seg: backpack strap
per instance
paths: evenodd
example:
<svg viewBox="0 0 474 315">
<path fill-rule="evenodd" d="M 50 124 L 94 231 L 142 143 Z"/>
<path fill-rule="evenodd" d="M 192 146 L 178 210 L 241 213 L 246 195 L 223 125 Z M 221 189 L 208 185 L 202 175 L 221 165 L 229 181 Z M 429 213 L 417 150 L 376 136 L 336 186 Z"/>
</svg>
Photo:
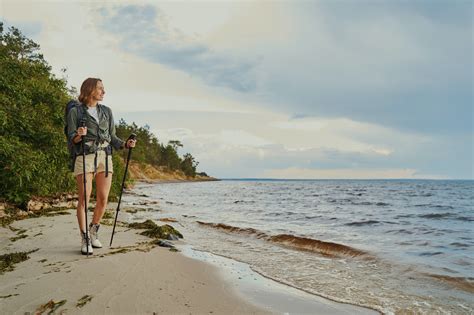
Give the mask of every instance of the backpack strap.
<svg viewBox="0 0 474 315">
<path fill-rule="evenodd" d="M 78 114 L 77 117 L 77 125 L 80 126 L 81 121 L 84 116 L 84 105 L 81 103 L 77 103 L 76 106 Z"/>
</svg>

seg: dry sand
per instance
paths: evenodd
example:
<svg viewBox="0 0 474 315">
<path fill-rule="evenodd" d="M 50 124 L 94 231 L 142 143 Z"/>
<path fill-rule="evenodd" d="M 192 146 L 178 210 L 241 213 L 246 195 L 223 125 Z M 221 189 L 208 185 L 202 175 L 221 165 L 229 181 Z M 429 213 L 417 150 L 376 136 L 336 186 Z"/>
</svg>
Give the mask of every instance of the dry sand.
<svg viewBox="0 0 474 315">
<path fill-rule="evenodd" d="M 18 236 L 18 231 L 12 231 L 8 228 L 0 228 L 0 254 L 38 250 L 29 254 L 30 259 L 15 265 L 15 270 L 0 275 L 0 314 L 36 314 L 41 310 L 41 306 L 52 300 L 56 303 L 65 300 L 63 304 L 56 309 L 55 314 L 238 314 L 257 314 L 284 312 L 275 302 L 281 301 L 287 293 L 282 293 L 281 289 L 271 289 L 272 295 L 262 291 L 259 298 L 250 299 L 240 292 L 235 284 L 238 280 L 223 276 L 225 270 L 202 260 L 194 259 L 166 248 L 149 246 L 150 239 L 124 227 L 117 227 L 113 248 L 108 247 L 112 227 L 102 225 L 100 233 L 104 248 L 94 250 L 94 254 L 88 257 L 80 254 L 80 238 L 76 222 L 75 211 L 71 210 L 69 215 L 28 219 L 11 223 L 13 228 L 26 230 L 27 237 L 12 241 L 11 238 Z M 333 313 L 350 314 L 361 309 L 346 305 L 341 308 L 333 307 L 333 302 L 317 300 L 312 304 L 311 309 L 299 309 L 297 313 L 320 314 Z M 78 306 L 79 301 L 87 295 L 90 299 L 82 307 Z M 43 313 L 47 314 L 52 309 L 48 309 Z M 246 290 L 251 291 L 247 285 Z"/>
</svg>

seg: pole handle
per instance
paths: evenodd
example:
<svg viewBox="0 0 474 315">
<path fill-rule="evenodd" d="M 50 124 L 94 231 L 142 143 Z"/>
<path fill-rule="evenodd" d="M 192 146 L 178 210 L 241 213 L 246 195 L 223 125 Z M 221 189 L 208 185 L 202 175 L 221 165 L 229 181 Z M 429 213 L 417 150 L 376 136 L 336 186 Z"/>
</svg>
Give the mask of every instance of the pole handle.
<svg viewBox="0 0 474 315">
<path fill-rule="evenodd" d="M 135 133 L 131 133 L 127 140 L 127 141 L 130 140 L 136 140 L 137 135 Z"/>
</svg>

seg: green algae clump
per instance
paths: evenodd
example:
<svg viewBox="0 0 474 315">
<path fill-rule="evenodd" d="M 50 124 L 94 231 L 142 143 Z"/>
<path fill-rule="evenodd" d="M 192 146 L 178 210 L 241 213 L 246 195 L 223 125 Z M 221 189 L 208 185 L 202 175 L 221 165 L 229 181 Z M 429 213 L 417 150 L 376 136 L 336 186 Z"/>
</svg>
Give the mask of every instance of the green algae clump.
<svg viewBox="0 0 474 315">
<path fill-rule="evenodd" d="M 139 229 L 152 229 L 156 227 L 158 227 L 158 225 L 151 220 L 149 219 L 146 220 L 146 221 L 139 223 L 130 223 L 129 226 L 130 228 Z"/>
<path fill-rule="evenodd" d="M 149 229 L 141 233 L 140 234 L 148 237 L 158 239 L 156 238 L 167 239 L 171 239 L 169 238 L 173 236 L 172 235 L 176 236 L 179 238 L 183 238 L 183 235 L 173 227 L 169 225 L 165 225 L 161 226 L 157 226 L 151 229 Z"/>
<path fill-rule="evenodd" d="M 166 224 L 166 225 L 159 226 L 151 220 L 149 219 L 145 221 L 140 223 L 133 223 L 129 224 L 129 228 L 142 229 L 146 230 L 139 234 L 152 238 L 157 239 L 173 239 L 173 236 L 179 238 L 183 238 L 183 236 L 180 232 L 170 225 Z"/>
<path fill-rule="evenodd" d="M 0 255 L 0 275 L 6 272 L 13 271 L 14 269 L 14 265 L 29 259 L 30 257 L 27 255 L 37 250 L 32 250 L 34 251 L 24 252 L 18 252 Z"/>
</svg>

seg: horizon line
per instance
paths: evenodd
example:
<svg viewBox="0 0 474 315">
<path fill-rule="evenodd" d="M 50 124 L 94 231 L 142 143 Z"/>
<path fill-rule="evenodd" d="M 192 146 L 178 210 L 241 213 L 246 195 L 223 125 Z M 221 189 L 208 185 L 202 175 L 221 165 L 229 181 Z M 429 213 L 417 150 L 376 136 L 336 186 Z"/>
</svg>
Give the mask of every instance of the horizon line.
<svg viewBox="0 0 474 315">
<path fill-rule="evenodd" d="M 422 180 L 445 181 L 474 181 L 474 178 L 468 179 L 467 178 L 463 179 L 462 178 L 456 179 L 450 179 L 428 178 L 270 178 L 248 177 L 238 177 L 220 178 L 216 177 L 217 179 L 224 180 L 259 180 L 276 181 L 280 180 L 293 181 L 304 181 L 327 180 L 396 180 L 413 181 Z"/>
</svg>

